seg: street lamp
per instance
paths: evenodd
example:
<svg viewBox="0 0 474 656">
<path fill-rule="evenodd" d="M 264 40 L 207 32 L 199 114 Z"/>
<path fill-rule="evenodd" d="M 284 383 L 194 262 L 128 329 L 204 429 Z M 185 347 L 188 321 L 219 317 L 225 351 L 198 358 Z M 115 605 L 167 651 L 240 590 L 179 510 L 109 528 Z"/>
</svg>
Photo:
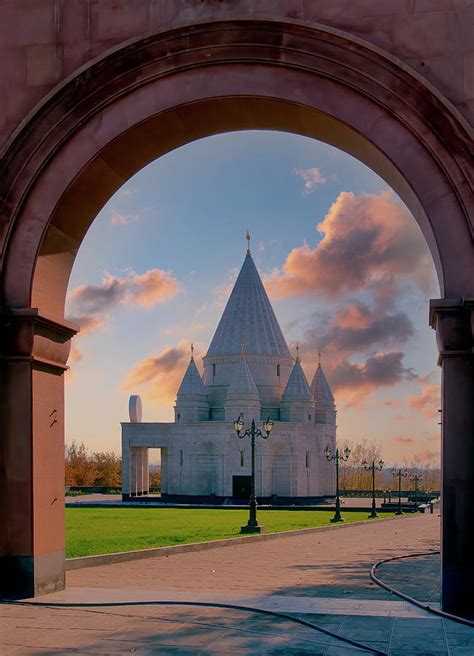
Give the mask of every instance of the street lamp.
<svg viewBox="0 0 474 656">
<path fill-rule="evenodd" d="M 383 467 L 384 463 L 381 459 L 376 463 L 374 460 L 370 465 L 368 461 L 364 460 L 362 463 L 362 465 L 366 471 L 372 471 L 372 508 L 370 513 L 369 518 L 377 518 L 376 506 L 375 485 L 375 471 L 381 471 Z"/>
<path fill-rule="evenodd" d="M 350 455 L 351 451 L 349 447 L 345 448 L 342 455 L 337 447 L 334 455 L 332 451 L 329 446 L 326 446 L 324 453 L 325 456 L 328 461 L 335 461 L 336 467 L 336 508 L 334 517 L 330 520 L 332 523 L 344 521 L 341 515 L 340 507 L 339 486 L 339 460 L 347 461 Z"/>
<path fill-rule="evenodd" d="M 410 475 L 409 480 L 413 482 L 414 482 L 414 500 L 416 512 L 418 509 L 417 501 L 418 483 L 421 483 L 423 480 L 423 476 L 422 474 L 418 474 L 415 469 L 414 474 Z"/>
<path fill-rule="evenodd" d="M 392 470 L 392 474 L 394 477 L 398 477 L 398 508 L 395 514 L 398 515 L 403 515 L 401 500 L 401 477 L 407 477 L 408 473 L 407 469 L 397 468 Z"/>
<path fill-rule="evenodd" d="M 264 531 L 264 527 L 258 524 L 257 517 L 257 503 L 255 491 L 255 438 L 260 437 L 267 440 L 273 428 L 273 421 L 268 417 L 263 423 L 265 434 L 259 429 L 256 428 L 254 419 L 252 420 L 250 429 L 247 429 L 242 433 L 245 423 L 240 415 L 234 422 L 234 427 L 238 437 L 242 439 L 246 437 L 251 437 L 251 492 L 249 504 L 249 519 L 247 525 L 241 526 L 241 533 L 260 533 Z"/>
</svg>

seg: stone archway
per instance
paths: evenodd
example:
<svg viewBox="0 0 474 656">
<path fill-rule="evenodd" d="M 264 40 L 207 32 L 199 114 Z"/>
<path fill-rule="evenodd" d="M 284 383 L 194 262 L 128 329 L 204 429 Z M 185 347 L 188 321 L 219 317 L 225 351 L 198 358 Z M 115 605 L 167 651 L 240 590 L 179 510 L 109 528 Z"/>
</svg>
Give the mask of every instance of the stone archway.
<svg viewBox="0 0 474 656">
<path fill-rule="evenodd" d="M 0 173 L 2 280 L 1 292 L 2 314 L 1 424 L 3 433 L 0 473 L 4 533 L 0 545 L 1 578 L 7 590 L 26 595 L 44 593 L 64 586 L 63 473 L 63 378 L 71 340 L 77 328 L 64 320 L 64 302 L 70 270 L 85 232 L 104 203 L 131 175 L 156 157 L 194 139 L 231 130 L 248 129 L 277 129 L 315 137 L 351 153 L 383 177 L 407 204 L 422 229 L 434 259 L 444 299 L 431 302 L 431 322 L 437 331 L 443 375 L 443 457 L 444 479 L 443 560 L 443 608 L 464 613 L 472 606 L 474 531 L 471 527 L 474 503 L 474 452 L 469 441 L 474 431 L 473 409 L 472 324 L 474 291 L 472 194 L 469 127 L 459 113 L 439 92 L 400 61 L 377 48 L 332 28 L 287 21 L 247 19 L 187 25 L 133 41 L 97 59 L 55 89 L 20 126 L 8 144 Z"/>
</svg>

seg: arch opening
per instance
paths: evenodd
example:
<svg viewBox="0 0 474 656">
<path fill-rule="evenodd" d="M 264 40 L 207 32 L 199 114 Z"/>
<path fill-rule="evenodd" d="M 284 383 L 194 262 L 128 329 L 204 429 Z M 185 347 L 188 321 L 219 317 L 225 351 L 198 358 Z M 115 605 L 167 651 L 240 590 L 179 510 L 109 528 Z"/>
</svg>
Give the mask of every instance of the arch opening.
<svg viewBox="0 0 474 656">
<path fill-rule="evenodd" d="M 135 172 L 156 157 L 194 139 L 238 129 L 276 129 L 314 137 L 344 150 L 372 168 L 396 191 L 418 221 L 433 256 L 444 299 L 431 305 L 431 323 L 436 328 L 443 369 L 444 550 L 443 555 L 443 606 L 449 610 L 472 608 L 474 569 L 470 556 L 474 543 L 471 516 L 474 505 L 474 458 L 469 439 L 473 429 L 472 318 L 474 292 L 472 196 L 469 181 L 469 133 L 457 114 L 443 98 L 417 76 L 386 53 L 332 29 L 307 27 L 297 23 L 250 20 L 191 26 L 135 41 L 106 55 L 54 92 L 14 137 L 6 153 L 1 192 L 5 218 L 2 236 L 2 299 L 6 337 L 2 376 L 6 382 L 2 415 L 7 447 L 20 437 L 25 462 L 2 468 L 1 485 L 8 502 L 3 510 L 10 523 L 21 514 L 26 518 L 10 544 L 4 545 L 11 584 L 15 562 L 19 587 L 36 595 L 64 584 L 62 514 L 49 508 L 49 499 L 62 482 L 63 432 L 63 373 L 75 327 L 63 320 L 65 293 L 74 258 L 91 221 L 113 192 Z M 50 536 L 39 535 L 38 528 L 45 517 L 52 528 Z M 47 418 L 50 412 L 58 413 L 53 438 Z M 26 398 L 29 411 L 20 416 Z M 463 539 L 448 537 L 459 531 Z"/>
</svg>

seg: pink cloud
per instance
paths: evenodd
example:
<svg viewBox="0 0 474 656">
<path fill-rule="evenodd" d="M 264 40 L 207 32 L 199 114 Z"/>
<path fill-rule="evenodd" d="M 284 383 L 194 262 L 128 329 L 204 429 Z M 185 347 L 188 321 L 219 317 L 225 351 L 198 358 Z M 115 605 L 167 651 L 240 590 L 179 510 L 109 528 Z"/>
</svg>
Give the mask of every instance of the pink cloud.
<svg viewBox="0 0 474 656">
<path fill-rule="evenodd" d="M 396 436 L 392 438 L 392 442 L 399 444 L 411 444 L 415 442 L 414 438 L 413 437 L 405 436 Z"/>
<path fill-rule="evenodd" d="M 167 347 L 157 354 L 144 359 L 136 364 L 126 377 L 122 385 L 123 390 L 132 391 L 139 387 L 146 387 L 146 397 L 161 402 L 174 402 L 177 392 L 190 358 L 190 346 L 189 342 L 182 340 L 176 347 Z M 202 354 L 195 353 L 195 362 L 199 361 Z"/>
<path fill-rule="evenodd" d="M 80 325 L 82 335 L 97 331 L 104 326 L 108 311 L 118 305 L 127 305 L 148 308 L 171 299 L 180 291 L 180 287 L 172 272 L 156 268 L 149 270 L 142 274 L 131 271 L 124 277 L 107 275 L 100 285 L 80 285 L 71 292 L 68 298 L 70 320 Z"/>
<path fill-rule="evenodd" d="M 428 290 L 432 285 L 433 264 L 427 247 L 413 218 L 401 204 L 395 201 L 392 193 L 387 191 L 377 195 L 364 194 L 357 196 L 348 192 L 341 192 L 317 228 L 323 236 L 320 242 L 312 249 L 307 243 L 290 251 L 281 271 L 276 270 L 264 280 L 266 288 L 272 299 L 305 294 L 324 294 L 333 299 L 346 293 L 362 290 L 372 286 L 383 298 L 386 286 L 392 291 L 394 277 L 398 276 L 416 280 L 421 289 Z"/>
<path fill-rule="evenodd" d="M 421 463 L 425 464 L 433 462 L 437 462 L 439 459 L 439 452 L 428 448 L 423 448 L 414 455 L 414 459 L 417 463 Z"/>
<path fill-rule="evenodd" d="M 334 354 L 340 357 L 345 355 L 366 351 L 377 347 L 392 348 L 406 342 L 413 334 L 413 324 L 405 312 L 383 312 L 380 308 L 370 309 L 365 303 L 356 302 L 348 305 L 342 310 L 336 312 L 330 320 L 325 332 L 321 334 L 319 327 L 310 329 L 306 332 L 304 342 L 305 348 L 311 351 L 321 351 L 330 356 Z"/>
<path fill-rule="evenodd" d="M 406 380 L 411 380 L 416 377 L 412 369 L 406 368 L 403 364 L 404 353 L 398 352 L 389 352 L 387 353 L 377 353 L 370 356 L 363 363 L 354 363 L 344 360 L 328 368 L 327 373 L 330 383 L 334 392 L 341 391 L 347 400 L 349 405 L 360 405 L 361 401 L 379 388 L 392 386 Z"/>
<path fill-rule="evenodd" d="M 438 410 L 440 406 L 440 386 L 436 384 L 430 384 L 422 388 L 420 394 L 407 397 L 408 399 L 409 405 L 416 410 L 422 412 L 426 418 L 435 418 L 439 416 Z"/>
</svg>

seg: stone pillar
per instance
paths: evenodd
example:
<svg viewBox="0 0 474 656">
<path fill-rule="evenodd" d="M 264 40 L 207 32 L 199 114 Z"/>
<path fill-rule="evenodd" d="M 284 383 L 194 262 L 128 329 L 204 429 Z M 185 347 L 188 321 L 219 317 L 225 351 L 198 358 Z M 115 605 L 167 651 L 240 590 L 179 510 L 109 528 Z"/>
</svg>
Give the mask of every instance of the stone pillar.
<svg viewBox="0 0 474 656">
<path fill-rule="evenodd" d="M 137 447 L 130 447 L 130 496 L 136 497 L 138 492 L 138 481 L 137 452 Z"/>
<path fill-rule="evenodd" d="M 64 382 L 63 377 L 70 348 L 70 340 L 79 328 L 73 324 L 42 315 L 35 308 L 3 310 L 0 319 L 0 424 L 2 429 L 0 450 L 0 593 L 25 598 L 64 589 Z"/>
<path fill-rule="evenodd" d="M 131 457 L 129 441 L 127 437 L 123 434 L 124 430 L 124 426 L 122 424 L 122 500 L 126 501 L 129 499 L 131 491 L 130 470 L 130 463 Z"/>
<path fill-rule="evenodd" d="M 474 389 L 473 339 L 474 319 L 474 301 L 442 299 L 430 301 L 430 324 L 436 331 L 439 354 L 439 363 L 442 368 L 442 478 L 442 574 L 441 607 L 445 611 L 465 616 L 474 614 Z"/>
<path fill-rule="evenodd" d="M 147 495 L 149 494 L 149 468 L 148 451 L 148 447 L 143 447 L 142 452 L 142 494 Z"/>
</svg>

